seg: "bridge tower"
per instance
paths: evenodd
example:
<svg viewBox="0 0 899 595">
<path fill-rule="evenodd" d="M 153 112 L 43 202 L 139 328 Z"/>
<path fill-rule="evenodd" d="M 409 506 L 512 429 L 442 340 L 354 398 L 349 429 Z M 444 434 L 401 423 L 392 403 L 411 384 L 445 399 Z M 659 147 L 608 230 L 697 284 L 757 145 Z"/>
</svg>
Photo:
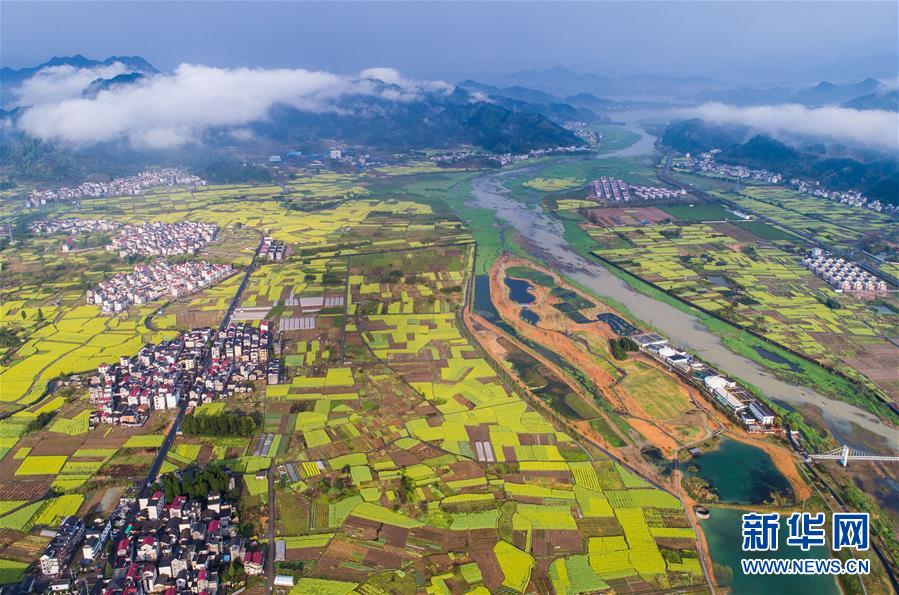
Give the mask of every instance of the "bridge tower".
<svg viewBox="0 0 899 595">
<path fill-rule="evenodd" d="M 845 467 L 848 465 L 848 461 L 850 450 L 849 445 L 843 445 L 841 449 L 841 465 Z"/>
</svg>

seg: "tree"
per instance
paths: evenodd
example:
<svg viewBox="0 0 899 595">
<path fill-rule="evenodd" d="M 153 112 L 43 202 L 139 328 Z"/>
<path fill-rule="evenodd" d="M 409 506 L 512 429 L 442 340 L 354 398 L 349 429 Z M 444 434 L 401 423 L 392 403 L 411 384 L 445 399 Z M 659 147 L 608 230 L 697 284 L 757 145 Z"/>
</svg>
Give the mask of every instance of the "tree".
<svg viewBox="0 0 899 595">
<path fill-rule="evenodd" d="M 618 340 L 614 339 L 609 340 L 610 351 L 613 357 L 618 360 L 623 360 L 627 358 L 627 353 Z"/>
</svg>

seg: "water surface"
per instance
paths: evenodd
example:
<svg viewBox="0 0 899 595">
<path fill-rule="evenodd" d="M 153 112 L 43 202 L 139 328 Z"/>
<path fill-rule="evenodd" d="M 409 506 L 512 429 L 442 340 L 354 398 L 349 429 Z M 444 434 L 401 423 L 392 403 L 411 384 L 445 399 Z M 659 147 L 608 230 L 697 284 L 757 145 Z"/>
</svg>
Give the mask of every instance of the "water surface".
<svg viewBox="0 0 899 595">
<path fill-rule="evenodd" d="M 526 248 L 533 255 L 599 295 L 621 303 L 638 318 L 649 322 L 671 339 L 698 354 L 713 365 L 754 385 L 771 398 L 798 408 L 804 405 L 817 406 L 839 440 L 854 446 L 860 446 L 851 433 L 838 432 L 839 428 L 853 427 L 851 423 L 883 438 L 894 449 L 899 450 L 899 433 L 882 423 L 872 414 L 856 406 L 829 398 L 811 389 L 782 381 L 755 362 L 726 348 L 719 337 L 711 331 L 695 316 L 635 290 L 600 264 L 580 256 L 564 237 L 564 227 L 560 221 L 544 210 L 538 199 L 526 202 L 512 197 L 502 182 L 505 177 L 535 172 L 544 164 L 484 174 L 473 179 L 473 191 L 467 205 L 494 210 L 498 218 L 528 240 Z M 622 153 L 614 152 L 598 157 L 621 156 L 645 144 L 639 142 Z"/>
<path fill-rule="evenodd" d="M 785 522 L 781 522 L 780 534 L 780 546 L 777 551 L 744 553 L 741 548 L 742 544 L 741 529 L 743 511 L 711 507 L 709 519 L 700 521 L 714 563 L 723 565 L 732 569 L 733 575 L 731 586 L 735 595 L 751 594 L 756 595 L 794 594 L 839 595 L 841 592 L 834 577 L 820 575 L 800 576 L 760 575 L 747 575 L 742 573 L 740 561 L 743 558 L 811 558 L 824 559 L 829 557 L 829 550 L 827 546 L 811 548 L 807 553 L 798 548 L 785 546 L 784 541 L 787 531 Z"/>
<path fill-rule="evenodd" d="M 688 465 L 697 467 L 699 476 L 709 482 L 719 496 L 721 502 L 737 504 L 760 504 L 770 500 L 774 494 L 792 494 L 789 482 L 775 467 L 768 453 L 761 449 L 736 440 L 722 439 L 717 449 L 705 452 L 689 460 Z"/>
</svg>

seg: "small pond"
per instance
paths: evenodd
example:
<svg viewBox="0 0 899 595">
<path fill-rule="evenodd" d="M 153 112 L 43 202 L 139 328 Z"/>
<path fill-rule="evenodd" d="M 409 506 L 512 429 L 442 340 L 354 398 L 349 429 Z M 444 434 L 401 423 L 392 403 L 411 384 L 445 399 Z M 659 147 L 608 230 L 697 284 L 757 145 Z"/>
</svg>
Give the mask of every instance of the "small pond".
<svg viewBox="0 0 899 595">
<path fill-rule="evenodd" d="M 756 346 L 753 348 L 760 356 L 769 361 L 777 364 L 786 365 L 792 372 L 802 372 L 802 367 L 777 354 L 762 347 Z"/>
<path fill-rule="evenodd" d="M 770 500 L 774 493 L 787 494 L 791 492 L 789 481 L 775 467 L 768 453 L 761 449 L 738 441 L 724 438 L 717 449 L 704 452 L 688 461 L 687 467 L 695 466 L 699 470 L 695 474 L 707 481 L 716 492 L 722 502 L 737 504 L 760 504 Z"/>
<path fill-rule="evenodd" d="M 532 286 L 528 281 L 506 277 L 504 281 L 509 289 L 510 298 L 518 304 L 525 305 L 534 302 L 535 297 L 530 291 Z"/>
<path fill-rule="evenodd" d="M 531 310 L 527 308 L 522 308 L 520 315 L 521 319 L 531 324 L 535 324 L 540 320 L 540 316 Z"/>
</svg>

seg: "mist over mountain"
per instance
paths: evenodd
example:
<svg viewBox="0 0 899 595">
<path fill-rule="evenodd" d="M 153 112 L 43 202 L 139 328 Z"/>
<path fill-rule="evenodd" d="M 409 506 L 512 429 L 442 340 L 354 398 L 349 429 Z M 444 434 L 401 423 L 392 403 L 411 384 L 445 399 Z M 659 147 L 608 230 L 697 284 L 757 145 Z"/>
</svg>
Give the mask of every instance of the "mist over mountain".
<svg viewBox="0 0 899 595">
<path fill-rule="evenodd" d="M 406 79 L 393 69 L 373 67 L 353 76 L 298 69 L 226 69 L 184 64 L 171 73 L 162 73 L 141 58 L 93 60 L 76 56 L 54 59 L 38 67 L 11 71 L 16 84 L 10 84 L 13 107 L 2 112 L 3 168 L 17 175 L 45 179 L 70 176 L 77 162 L 93 164 L 103 172 L 117 169 L 113 161 L 141 162 L 143 155 L 158 160 L 160 150 L 177 150 L 190 145 L 213 155 L 233 147 L 247 152 L 299 146 L 318 151 L 336 143 L 396 151 L 425 148 L 477 147 L 499 153 L 579 145 L 582 141 L 558 124 L 572 119 L 599 120 L 591 111 L 560 103 L 536 103 L 504 97 L 486 98 L 482 93 L 459 88 L 440 81 L 417 81 Z"/>
<path fill-rule="evenodd" d="M 857 189 L 872 198 L 891 204 L 899 204 L 899 161 L 858 149 L 832 146 L 828 149 L 819 145 L 809 146 L 791 145 L 765 134 L 758 133 L 748 126 L 727 124 L 723 125 L 706 122 L 700 118 L 671 122 L 660 139 L 664 145 L 682 153 L 695 153 L 718 149 L 722 150 L 715 158 L 724 163 L 777 172 L 788 178 L 794 177 L 815 179 L 834 189 Z"/>
<path fill-rule="evenodd" d="M 0 68 L 0 84 L 7 85 L 16 85 L 32 77 L 43 70 L 56 69 L 63 67 L 69 67 L 75 69 L 94 69 L 100 67 L 107 67 L 119 64 L 127 71 L 148 74 L 154 74 L 158 72 L 154 66 L 140 56 L 111 56 L 103 60 L 89 59 L 79 53 L 73 56 L 54 57 L 43 63 L 33 67 L 27 67 L 16 69 L 5 67 Z"/>
</svg>

